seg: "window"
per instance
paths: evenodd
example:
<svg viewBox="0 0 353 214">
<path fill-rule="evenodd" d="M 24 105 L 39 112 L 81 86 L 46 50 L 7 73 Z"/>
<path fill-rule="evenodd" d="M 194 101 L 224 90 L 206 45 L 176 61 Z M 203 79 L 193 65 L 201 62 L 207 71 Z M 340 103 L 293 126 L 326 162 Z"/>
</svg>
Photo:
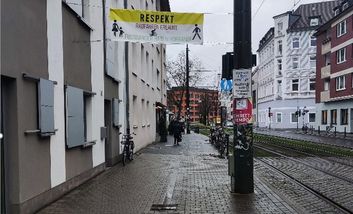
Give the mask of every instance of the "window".
<svg viewBox="0 0 353 214">
<path fill-rule="evenodd" d="M 315 84 L 316 80 L 313 78 L 309 80 L 309 87 L 310 91 L 315 91 Z"/>
<path fill-rule="evenodd" d="M 345 2 L 342 7 L 342 11 L 343 10 L 347 9 L 349 5 L 348 6 L 348 2 Z"/>
<path fill-rule="evenodd" d="M 314 55 L 315 56 L 310 56 L 310 68 L 315 68 L 316 66 L 316 56 Z"/>
<path fill-rule="evenodd" d="M 327 110 L 323 110 L 322 113 L 322 122 L 321 120 L 322 124 L 322 125 L 326 125 L 327 123 L 327 117 L 328 111 Z"/>
<path fill-rule="evenodd" d="M 340 12 L 339 8 L 337 8 L 336 10 L 335 8 L 334 14 L 335 16 L 339 14 Z"/>
<path fill-rule="evenodd" d="M 276 122 L 278 123 L 282 123 L 282 113 L 276 113 Z"/>
<path fill-rule="evenodd" d="M 298 118 L 296 114 L 297 113 L 291 113 L 291 122 L 293 123 L 297 123 L 298 122 Z"/>
<path fill-rule="evenodd" d="M 309 121 L 310 123 L 314 123 L 316 119 L 316 114 L 314 113 L 309 113 Z"/>
<path fill-rule="evenodd" d="M 348 125 L 348 109 L 341 109 L 341 125 Z"/>
<path fill-rule="evenodd" d="M 294 69 L 298 69 L 299 67 L 299 61 L 298 57 L 293 57 L 292 60 L 292 68 Z"/>
<path fill-rule="evenodd" d="M 330 60 L 331 62 L 331 55 L 329 54 L 325 54 L 324 58 L 325 56 L 325 66 L 327 66 L 331 64 Z"/>
<path fill-rule="evenodd" d="M 324 91 L 328 91 L 330 87 L 330 79 L 328 78 L 324 80 Z"/>
<path fill-rule="evenodd" d="M 279 80 L 278 80 L 277 84 L 278 82 L 277 89 L 277 93 L 280 94 L 282 93 L 282 82 L 283 81 Z"/>
<path fill-rule="evenodd" d="M 313 18 L 310 18 L 310 26 L 318 26 L 319 24 L 319 18 L 317 17 Z"/>
<path fill-rule="evenodd" d="M 346 61 L 346 48 L 342 48 L 341 50 L 340 48 L 337 52 L 337 64 L 338 64 L 342 63 Z"/>
<path fill-rule="evenodd" d="M 292 82 L 292 91 L 299 91 L 299 79 L 293 79 Z"/>
<path fill-rule="evenodd" d="M 280 39 L 278 42 L 278 54 L 281 55 L 282 55 L 282 52 L 283 48 L 282 50 L 283 45 L 282 47 L 282 42 Z"/>
<path fill-rule="evenodd" d="M 336 78 L 336 91 L 344 90 L 345 88 L 345 76 L 340 76 Z"/>
<path fill-rule="evenodd" d="M 345 20 L 341 22 L 337 25 L 337 37 L 339 37 L 345 34 L 346 34 L 347 27 L 346 24 L 346 20 Z"/>
<path fill-rule="evenodd" d="M 298 49 L 300 46 L 300 39 L 298 37 L 294 37 L 292 40 L 292 48 L 294 49 Z"/>
<path fill-rule="evenodd" d="M 279 75 L 281 73 L 282 69 L 282 59 L 278 59 L 277 62 Z"/>
<path fill-rule="evenodd" d="M 311 36 L 310 41 L 310 46 L 312 47 L 316 47 L 317 43 L 317 40 L 315 36 Z"/>
<path fill-rule="evenodd" d="M 337 123 L 337 111 L 338 110 L 334 109 L 332 110 L 331 111 L 331 125 L 336 125 Z"/>
<path fill-rule="evenodd" d="M 278 30 L 278 31 L 282 31 L 283 29 L 283 24 L 284 23 L 280 22 L 277 24 Z"/>
</svg>

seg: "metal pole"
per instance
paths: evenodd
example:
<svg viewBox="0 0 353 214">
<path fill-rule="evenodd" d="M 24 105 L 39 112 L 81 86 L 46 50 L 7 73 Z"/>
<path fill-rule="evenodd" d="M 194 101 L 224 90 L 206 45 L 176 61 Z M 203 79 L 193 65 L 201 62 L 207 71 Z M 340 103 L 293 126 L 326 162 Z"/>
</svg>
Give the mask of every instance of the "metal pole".
<svg viewBox="0 0 353 214">
<path fill-rule="evenodd" d="M 190 99 L 189 82 L 190 75 L 189 58 L 189 52 L 188 43 L 186 46 L 186 103 L 187 113 L 186 122 L 187 134 L 190 134 Z"/>
<path fill-rule="evenodd" d="M 231 177 L 231 189 L 233 193 L 249 194 L 254 192 L 253 163 L 253 127 L 251 124 L 247 125 L 240 125 L 234 124 L 234 143 L 236 148 L 235 153 L 235 171 L 234 176 Z M 234 0 L 234 64 L 236 70 L 245 69 L 251 72 L 252 64 L 251 39 L 251 0 Z"/>
<path fill-rule="evenodd" d="M 126 107 L 125 111 L 126 117 L 126 134 L 129 135 L 130 133 L 130 104 L 129 81 L 129 43 L 127 42 L 125 42 L 125 87 L 126 99 L 126 103 L 125 107 Z M 127 0 L 124 0 L 124 8 L 127 9 Z"/>
</svg>

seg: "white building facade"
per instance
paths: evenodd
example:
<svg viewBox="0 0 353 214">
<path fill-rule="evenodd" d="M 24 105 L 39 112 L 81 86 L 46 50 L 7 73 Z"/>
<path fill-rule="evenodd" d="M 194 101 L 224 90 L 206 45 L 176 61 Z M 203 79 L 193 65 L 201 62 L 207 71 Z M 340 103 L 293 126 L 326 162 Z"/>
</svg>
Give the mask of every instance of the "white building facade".
<svg viewBox="0 0 353 214">
<path fill-rule="evenodd" d="M 128 119 L 130 126 L 130 132 L 134 133 L 135 151 L 139 150 L 147 145 L 159 140 L 159 122 L 164 113 L 164 108 L 167 102 L 166 83 L 166 46 L 160 44 L 113 42 L 109 42 L 110 31 L 112 28 L 108 19 L 106 28 L 107 42 L 107 75 L 119 82 L 119 131 L 125 134 L 128 127 Z M 115 0 L 108 0 L 106 4 L 112 8 L 123 8 L 141 10 L 169 10 L 169 2 L 164 0 L 131 0 L 127 1 Z M 129 100 L 129 118 L 126 117 L 126 107 L 127 95 Z M 129 94 L 126 93 L 126 81 L 129 80 Z M 128 72 L 128 79 L 126 75 Z"/>
<path fill-rule="evenodd" d="M 282 129 L 300 128 L 305 124 L 309 126 L 314 125 L 316 121 L 315 104 L 316 49 L 316 39 L 313 35 L 316 29 L 332 17 L 336 1 L 301 5 L 293 12 L 287 12 L 274 17 L 273 37 L 268 37 L 268 32 L 259 47 L 258 53 L 259 57 L 258 90 L 258 123 L 259 127 L 268 127 Z M 305 116 L 301 113 L 305 111 Z"/>
</svg>

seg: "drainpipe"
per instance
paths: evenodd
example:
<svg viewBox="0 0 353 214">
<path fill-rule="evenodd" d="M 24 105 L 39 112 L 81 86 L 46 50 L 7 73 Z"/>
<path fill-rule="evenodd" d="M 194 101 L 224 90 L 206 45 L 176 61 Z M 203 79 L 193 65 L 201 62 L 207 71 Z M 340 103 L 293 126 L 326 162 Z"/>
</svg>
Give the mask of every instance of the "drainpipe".
<svg viewBox="0 0 353 214">
<path fill-rule="evenodd" d="M 103 50 L 104 66 L 104 73 L 107 74 L 107 65 L 106 54 L 107 56 L 106 52 L 107 48 L 106 35 L 106 0 L 102 0 L 103 12 L 103 21 L 102 19 L 103 23 Z"/>
</svg>

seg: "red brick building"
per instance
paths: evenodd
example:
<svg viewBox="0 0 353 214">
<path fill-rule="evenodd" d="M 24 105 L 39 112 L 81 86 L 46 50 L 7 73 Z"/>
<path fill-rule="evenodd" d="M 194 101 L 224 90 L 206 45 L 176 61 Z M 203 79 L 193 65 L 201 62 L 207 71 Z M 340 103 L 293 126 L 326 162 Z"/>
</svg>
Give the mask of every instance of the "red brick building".
<svg viewBox="0 0 353 214">
<path fill-rule="evenodd" d="M 220 103 L 218 99 L 218 91 L 216 90 L 205 89 L 190 87 L 190 122 L 199 122 L 204 119 L 209 122 L 216 122 L 216 118 L 220 118 Z M 168 103 L 167 103 L 169 111 L 177 115 L 178 113 L 178 105 L 181 104 L 181 117 L 186 117 L 186 91 L 184 87 L 174 87 L 167 92 L 168 96 Z M 207 107 L 208 111 L 206 113 L 205 109 Z M 206 116 L 206 119 L 201 117 Z"/>
<path fill-rule="evenodd" d="M 353 132 L 353 84 L 352 80 L 353 72 L 353 7 L 350 0 L 341 2 L 339 6 L 334 9 L 335 17 L 320 27 L 315 34 L 317 39 L 316 94 L 317 111 L 318 119 L 318 125 L 323 130 L 328 126 L 332 126 L 336 127 L 337 131 L 343 132 L 345 130 L 348 132 Z"/>
</svg>

